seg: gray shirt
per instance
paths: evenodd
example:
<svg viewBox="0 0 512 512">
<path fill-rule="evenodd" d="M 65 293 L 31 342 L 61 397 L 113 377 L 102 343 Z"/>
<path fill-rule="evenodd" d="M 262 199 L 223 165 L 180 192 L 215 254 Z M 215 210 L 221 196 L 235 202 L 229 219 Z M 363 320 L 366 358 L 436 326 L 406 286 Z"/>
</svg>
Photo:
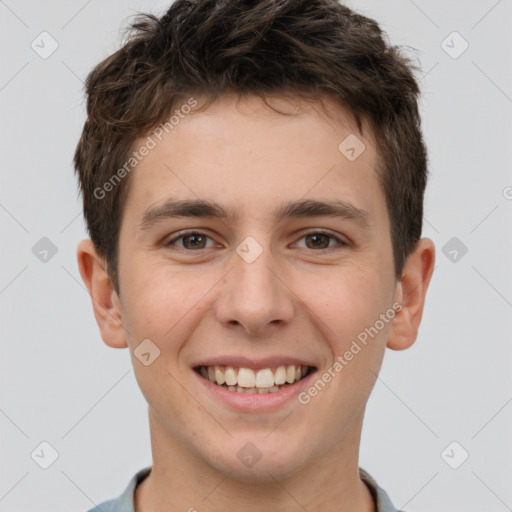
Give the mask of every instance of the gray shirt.
<svg viewBox="0 0 512 512">
<path fill-rule="evenodd" d="M 122 494 L 116 499 L 104 502 L 88 512 L 135 512 L 134 505 L 134 497 L 136 486 L 150 473 L 151 467 L 146 467 L 135 474 Z M 360 475 L 362 480 L 368 487 L 373 497 L 376 504 L 376 512 L 400 512 L 394 507 L 387 494 L 382 488 L 380 488 L 370 475 L 360 468 Z"/>
</svg>

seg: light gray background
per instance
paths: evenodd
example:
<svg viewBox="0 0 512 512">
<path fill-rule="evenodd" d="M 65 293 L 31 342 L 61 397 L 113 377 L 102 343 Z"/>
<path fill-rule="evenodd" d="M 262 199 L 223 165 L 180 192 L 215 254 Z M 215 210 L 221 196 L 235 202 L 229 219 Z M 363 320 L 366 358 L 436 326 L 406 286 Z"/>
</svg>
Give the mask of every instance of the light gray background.
<svg viewBox="0 0 512 512">
<path fill-rule="evenodd" d="M 512 74 L 511 67 L 512 1 L 353 0 L 347 4 L 379 21 L 394 43 L 415 47 L 423 69 L 421 109 L 432 174 L 427 193 L 424 235 L 436 242 L 437 260 L 419 338 L 411 350 L 388 353 L 368 406 L 361 451 L 361 464 L 389 493 L 396 506 L 411 512 L 435 511 L 494 512 L 512 510 L 512 348 L 510 332 L 512 312 L 512 171 Z M 170 3 L 161 1 L 46 1 L 0 0 L 1 67 L 0 71 L 1 167 L 0 208 L 2 255 L 0 274 L 1 348 L 0 365 L 0 511 L 86 511 L 95 504 L 120 494 L 134 473 L 151 462 L 146 404 L 135 382 L 128 351 L 108 348 L 101 340 L 88 295 L 80 280 L 75 255 L 77 242 L 86 236 L 71 161 L 85 117 L 81 83 L 92 66 L 117 48 L 125 19 L 138 10 L 159 13 Z M 30 456 L 43 440 L 48 442 L 58 451 L 59 458 L 45 471 Z M 49 32 L 60 46 L 48 59 L 42 59 L 30 46 L 43 30 Z M 455 30 L 469 43 L 469 48 L 454 60 L 440 44 Z M 42 237 L 48 237 L 59 251 L 44 264 L 31 250 Z M 455 235 L 469 250 L 454 263 L 443 252 L 442 247 Z M 453 440 L 460 444 L 444 458 L 454 464 L 466 449 L 470 457 L 457 469 L 451 469 L 440 454 Z M 445 42 L 457 53 L 463 41 L 453 36 Z"/>
</svg>

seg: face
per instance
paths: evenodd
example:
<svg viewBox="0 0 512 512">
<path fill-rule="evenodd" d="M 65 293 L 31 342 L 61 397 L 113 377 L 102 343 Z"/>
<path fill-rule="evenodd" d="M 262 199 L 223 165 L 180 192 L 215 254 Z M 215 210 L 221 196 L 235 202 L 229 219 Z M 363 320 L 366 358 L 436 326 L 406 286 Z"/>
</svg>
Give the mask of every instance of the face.
<svg viewBox="0 0 512 512">
<path fill-rule="evenodd" d="M 271 101 L 278 109 L 296 112 L 290 117 L 274 112 L 255 96 L 239 101 L 226 95 L 203 111 L 192 112 L 170 131 L 153 138 L 157 143 L 134 169 L 124 209 L 119 241 L 120 312 L 139 385 L 149 405 L 152 436 L 179 449 L 185 458 L 250 481 L 289 476 L 338 456 L 356 457 L 363 411 L 381 363 L 399 290 L 394 275 L 389 218 L 377 174 L 378 155 L 373 138 L 361 136 L 339 105 L 326 103 L 336 118 L 326 117 L 319 106 L 276 97 Z M 350 148 L 342 154 L 339 143 L 355 135 L 366 148 L 354 161 Z M 211 382 L 208 376 L 231 380 L 241 371 L 233 388 Z M 147 366 L 134 354 L 143 340 L 145 355 Z M 189 207 L 184 201 L 207 202 L 204 207 Z M 237 385 L 250 393 L 236 391 Z"/>
</svg>

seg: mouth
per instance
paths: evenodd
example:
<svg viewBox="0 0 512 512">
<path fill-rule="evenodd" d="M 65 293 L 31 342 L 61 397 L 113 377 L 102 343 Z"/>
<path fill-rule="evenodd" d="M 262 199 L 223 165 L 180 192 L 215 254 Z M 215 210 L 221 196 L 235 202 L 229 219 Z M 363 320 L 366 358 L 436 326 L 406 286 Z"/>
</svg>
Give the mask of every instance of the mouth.
<svg viewBox="0 0 512 512">
<path fill-rule="evenodd" d="M 202 365 L 194 367 L 194 371 L 204 379 L 217 386 L 231 392 L 242 394 L 262 394 L 277 393 L 287 388 L 292 387 L 315 371 L 316 367 L 290 364 L 264 368 L 234 367 L 236 366 L 216 365 L 206 366 Z"/>
</svg>

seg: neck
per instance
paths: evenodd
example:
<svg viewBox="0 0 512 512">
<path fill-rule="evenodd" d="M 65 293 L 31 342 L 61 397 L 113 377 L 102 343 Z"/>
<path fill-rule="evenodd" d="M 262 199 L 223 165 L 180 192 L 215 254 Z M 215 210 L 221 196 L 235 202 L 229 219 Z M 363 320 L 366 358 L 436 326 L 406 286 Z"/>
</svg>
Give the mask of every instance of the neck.
<svg viewBox="0 0 512 512">
<path fill-rule="evenodd" d="M 153 461 L 150 475 L 135 490 L 135 512 L 147 512 L 156 510 L 200 512 L 219 512 L 236 509 L 242 502 L 246 512 L 265 512 L 271 509 L 278 509 L 282 512 L 295 512 L 299 509 L 311 511 L 340 512 L 375 512 L 375 505 L 369 490 L 359 477 L 358 450 L 363 416 L 345 436 L 341 444 L 320 458 L 307 461 L 302 468 L 290 475 L 284 476 L 267 471 L 267 477 L 255 481 L 239 478 L 233 472 L 221 473 L 196 454 L 184 449 L 183 445 L 169 435 L 150 407 L 149 412 Z"/>
</svg>

